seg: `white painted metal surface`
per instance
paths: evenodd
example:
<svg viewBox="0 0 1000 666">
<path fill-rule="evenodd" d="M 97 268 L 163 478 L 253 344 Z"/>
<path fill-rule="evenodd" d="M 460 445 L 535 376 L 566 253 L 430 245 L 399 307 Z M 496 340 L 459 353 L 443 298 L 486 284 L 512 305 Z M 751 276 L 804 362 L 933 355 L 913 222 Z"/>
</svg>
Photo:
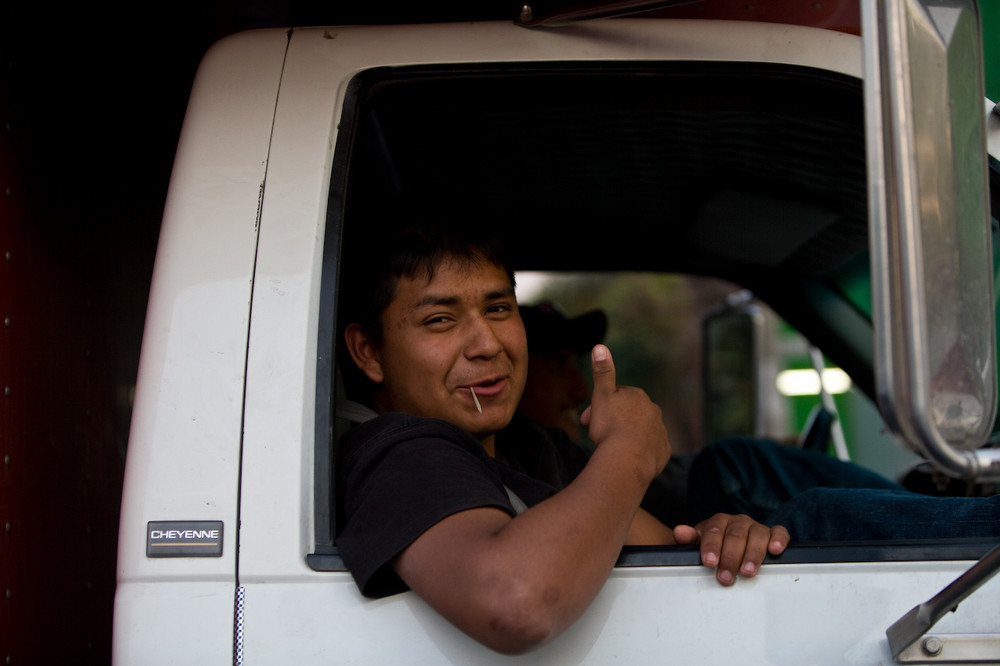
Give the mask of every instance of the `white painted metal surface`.
<svg viewBox="0 0 1000 666">
<path fill-rule="evenodd" d="M 146 321 L 126 467 L 120 527 L 113 655 L 117 664 L 227 662 L 232 656 L 232 604 L 235 576 L 241 427 L 246 344 L 257 232 L 258 201 L 265 174 L 269 138 L 286 39 L 281 33 L 254 33 L 219 43 L 207 54 L 194 86 L 176 157 L 159 242 Z M 146 558 L 146 522 L 162 520 L 222 520 L 227 528 L 222 558 Z"/>
<path fill-rule="evenodd" d="M 348 574 L 320 574 L 313 580 L 248 586 L 245 613 L 245 657 L 264 663 L 415 664 L 641 664 L 837 664 L 892 664 L 884 632 L 900 615 L 958 576 L 969 562 L 806 565 L 769 565 L 753 580 L 740 580 L 734 588 L 721 588 L 702 567 L 616 569 L 596 601 L 573 627 L 549 645 L 521 657 L 507 657 L 489 651 L 451 626 L 411 592 L 376 601 L 361 598 Z M 944 633 L 995 632 L 1000 628 L 1000 582 L 994 579 L 934 628 Z"/>
<path fill-rule="evenodd" d="M 586 616 L 556 642 L 522 659 L 501 658 L 460 634 L 411 593 L 376 601 L 362 599 L 349 574 L 312 571 L 304 558 L 312 550 L 315 363 L 321 259 L 330 173 L 341 105 L 350 77 L 369 67 L 417 63 L 527 60 L 694 59 L 797 63 L 861 77 L 861 42 L 851 35 L 791 26 L 689 21 L 614 20 L 547 31 L 524 30 L 507 23 L 304 29 L 247 33 L 227 39 L 209 53 L 198 76 L 175 165 L 147 320 L 123 503 L 115 629 L 116 663 L 230 663 L 233 658 L 233 600 L 237 584 L 245 588 L 243 663 L 428 663 L 485 664 L 516 661 L 552 664 L 716 663 L 865 664 L 890 662 L 883 631 L 893 620 L 957 576 L 969 563 L 934 564 L 768 565 L 758 578 L 723 590 L 702 567 L 618 569 Z M 224 520 L 227 540 L 222 558 L 148 559 L 144 551 L 147 520 Z M 961 609 L 961 631 L 998 631 L 998 583 L 992 581 Z"/>
</svg>

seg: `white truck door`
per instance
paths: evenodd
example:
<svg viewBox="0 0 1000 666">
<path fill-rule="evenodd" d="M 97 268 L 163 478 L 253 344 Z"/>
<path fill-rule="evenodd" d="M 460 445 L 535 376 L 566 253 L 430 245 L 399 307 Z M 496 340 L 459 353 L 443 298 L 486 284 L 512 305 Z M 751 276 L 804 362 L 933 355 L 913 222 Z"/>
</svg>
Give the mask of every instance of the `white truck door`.
<svg viewBox="0 0 1000 666">
<path fill-rule="evenodd" d="M 506 23 L 462 25 L 298 29 L 292 34 L 281 83 L 263 193 L 248 349 L 239 514 L 238 589 L 242 600 L 236 662 L 283 663 L 634 663 L 884 663 L 890 660 L 884 630 L 901 614 L 952 580 L 970 565 L 968 561 L 887 561 L 875 554 L 835 563 L 791 557 L 730 589 L 721 588 L 692 552 L 628 554 L 583 618 L 552 644 L 518 659 L 495 654 L 463 635 L 410 592 L 375 601 L 363 598 L 332 547 L 319 542 L 316 496 L 330 497 L 329 475 L 316 464 L 328 433 L 316 427 L 324 389 L 317 386 L 318 366 L 330 363 L 330 339 L 319 345 L 320 330 L 331 325 L 321 304 L 336 283 L 336 258 L 341 250 L 335 209 L 343 204 L 341 161 L 347 157 L 337 135 L 352 121 L 341 114 L 355 74 L 370 68 L 435 63 L 570 60 L 730 59 L 745 62 L 788 62 L 861 76 L 861 40 L 849 35 L 785 26 L 617 20 L 563 33 L 528 31 Z M 997 582 L 991 582 L 968 602 L 962 631 L 986 631 L 995 617 Z"/>
</svg>

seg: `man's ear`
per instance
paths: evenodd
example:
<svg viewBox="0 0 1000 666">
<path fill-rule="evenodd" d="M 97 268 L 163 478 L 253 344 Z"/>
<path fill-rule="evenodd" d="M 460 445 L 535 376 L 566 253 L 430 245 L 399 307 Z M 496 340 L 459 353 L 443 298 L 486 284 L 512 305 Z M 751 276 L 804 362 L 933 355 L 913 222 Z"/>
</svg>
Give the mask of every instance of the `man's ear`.
<svg viewBox="0 0 1000 666">
<path fill-rule="evenodd" d="M 350 323 L 344 333 L 346 346 L 354 362 L 363 373 L 372 381 L 378 384 L 383 382 L 384 374 L 376 346 L 358 323 Z"/>
</svg>

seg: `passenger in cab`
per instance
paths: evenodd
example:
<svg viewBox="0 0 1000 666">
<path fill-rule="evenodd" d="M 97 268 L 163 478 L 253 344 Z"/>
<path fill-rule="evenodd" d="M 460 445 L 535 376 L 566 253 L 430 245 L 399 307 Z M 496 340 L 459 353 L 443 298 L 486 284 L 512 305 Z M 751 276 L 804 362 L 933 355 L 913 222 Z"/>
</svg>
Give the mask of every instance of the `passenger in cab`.
<svg viewBox="0 0 1000 666">
<path fill-rule="evenodd" d="M 593 446 L 586 438 L 579 418 L 590 398 L 590 387 L 581 369 L 581 359 L 587 358 L 591 349 L 604 340 L 608 325 L 607 315 L 600 309 L 569 317 L 556 303 L 545 301 L 531 305 L 521 305 L 519 309 L 527 334 L 529 358 L 527 378 L 518 411 L 540 425 L 561 430 L 569 440 L 590 451 Z M 673 526 L 683 523 L 696 524 L 688 520 L 685 508 L 688 470 L 695 454 L 688 453 L 679 455 L 674 452 L 664 469 L 647 488 L 641 506 L 666 525 Z"/>
<path fill-rule="evenodd" d="M 796 541 L 857 541 L 1000 537 L 1000 497 L 933 497 L 910 489 L 858 464 L 837 459 L 819 451 L 808 450 L 764 438 L 730 437 L 711 442 L 697 453 L 673 457 L 647 490 L 641 506 L 666 524 L 696 523 L 717 513 L 745 514 L 764 524 L 786 526 Z M 608 318 L 599 310 L 568 318 L 556 305 L 546 302 L 520 308 L 527 334 L 530 359 L 528 377 L 519 410 L 539 424 L 564 431 L 574 441 L 580 441 L 579 413 L 588 398 L 586 381 L 578 369 L 577 357 L 604 339 Z"/>
<path fill-rule="evenodd" d="M 718 514 L 692 526 L 667 527 L 639 506 L 646 489 L 670 458 L 670 446 L 659 409 L 640 389 L 618 385 L 610 349 L 598 344 L 590 353 L 594 389 L 590 405 L 580 418 L 596 448 L 589 457 L 567 439 L 557 440 L 528 420 L 514 418 L 528 372 L 528 344 L 515 297 L 513 272 L 498 244 L 477 235 L 467 219 L 458 225 L 404 229 L 367 250 L 351 249 L 357 260 L 342 307 L 343 345 L 358 372 L 345 372 L 351 395 L 367 403 L 377 416 L 350 429 L 338 445 L 339 551 L 363 594 L 378 598 L 410 588 L 463 632 L 501 653 L 520 653 L 552 640 L 573 623 L 597 596 L 624 544 L 699 544 L 702 561 L 723 585 L 732 585 L 738 576 L 755 576 L 767 554 L 778 555 L 788 546 L 789 534 L 782 526 L 767 527 L 743 515 Z"/>
<path fill-rule="evenodd" d="M 518 409 L 523 414 L 541 425 L 561 429 L 572 442 L 581 443 L 580 414 L 590 398 L 590 387 L 580 369 L 580 358 L 586 358 L 592 348 L 603 341 L 608 323 L 605 313 L 597 309 L 572 318 L 567 317 L 555 303 L 544 302 L 534 305 L 520 305 L 519 311 L 526 331 L 529 359 L 526 383 Z"/>
</svg>

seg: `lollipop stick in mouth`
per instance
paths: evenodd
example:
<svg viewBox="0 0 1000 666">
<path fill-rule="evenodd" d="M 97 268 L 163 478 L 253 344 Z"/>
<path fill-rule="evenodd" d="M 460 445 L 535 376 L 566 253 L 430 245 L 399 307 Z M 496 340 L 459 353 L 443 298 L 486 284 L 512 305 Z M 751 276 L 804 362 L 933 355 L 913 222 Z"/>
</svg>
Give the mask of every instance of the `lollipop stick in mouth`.
<svg viewBox="0 0 1000 666">
<path fill-rule="evenodd" d="M 477 396 L 474 390 L 474 388 L 470 387 L 470 391 L 472 395 L 475 405 L 477 409 L 480 414 L 482 413 L 482 408 Z"/>
</svg>

